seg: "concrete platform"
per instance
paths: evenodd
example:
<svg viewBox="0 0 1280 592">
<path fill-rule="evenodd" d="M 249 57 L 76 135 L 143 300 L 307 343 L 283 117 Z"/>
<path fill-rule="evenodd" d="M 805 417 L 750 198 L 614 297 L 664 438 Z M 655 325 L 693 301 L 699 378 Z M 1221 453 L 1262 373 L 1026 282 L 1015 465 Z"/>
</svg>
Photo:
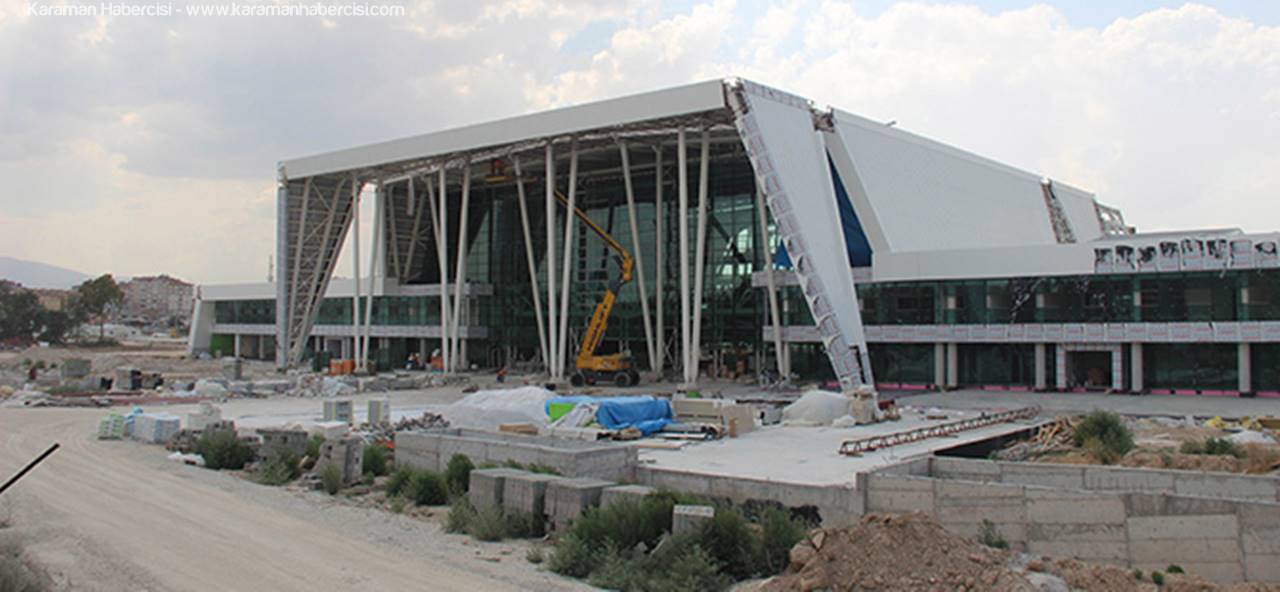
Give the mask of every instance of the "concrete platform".
<svg viewBox="0 0 1280 592">
<path fill-rule="evenodd" d="M 838 451 L 843 440 L 900 432 L 978 415 L 976 411 L 962 412 L 945 410 L 948 420 L 927 420 L 921 415 L 904 415 L 902 420 L 847 428 L 784 426 L 767 426 L 739 437 L 690 444 L 678 450 L 640 449 L 641 465 L 657 470 L 666 470 L 810 485 L 854 485 L 856 475 L 896 464 L 906 459 L 1027 429 L 1041 420 L 998 424 L 960 433 L 954 437 L 935 438 L 865 453 L 859 457 L 841 455 Z"/>
</svg>

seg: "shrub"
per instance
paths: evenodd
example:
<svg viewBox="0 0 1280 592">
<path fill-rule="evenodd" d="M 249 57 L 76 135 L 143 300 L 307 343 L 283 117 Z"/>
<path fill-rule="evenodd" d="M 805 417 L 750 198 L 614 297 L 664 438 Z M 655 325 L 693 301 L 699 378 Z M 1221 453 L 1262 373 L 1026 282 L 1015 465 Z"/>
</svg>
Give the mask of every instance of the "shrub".
<svg viewBox="0 0 1280 592">
<path fill-rule="evenodd" d="M 504 512 L 505 532 L 506 537 L 521 538 L 533 538 L 542 537 L 545 533 L 545 524 L 541 518 L 529 513 L 523 512 L 510 511 Z"/>
<path fill-rule="evenodd" d="M 277 448 L 262 465 L 256 477 L 256 481 L 261 484 L 277 486 L 286 484 L 300 477 L 299 457 L 291 450 L 284 448 Z"/>
<path fill-rule="evenodd" d="M 1133 573 L 1134 578 L 1139 581 L 1143 580 L 1143 572 L 1139 569 L 1134 569 L 1132 573 Z"/>
<path fill-rule="evenodd" d="M 1000 549 L 1007 549 L 1010 545 L 998 531 L 993 523 L 989 520 L 984 519 L 980 524 L 979 531 L 978 542 L 989 547 Z"/>
<path fill-rule="evenodd" d="M 445 473 L 448 486 L 450 491 L 455 494 L 462 494 L 469 491 L 469 479 L 471 471 L 475 468 L 470 458 L 465 455 L 459 454 L 454 454 L 448 462 Z"/>
<path fill-rule="evenodd" d="M 331 495 L 335 495 L 343 486 L 342 469 L 335 463 L 328 463 L 320 470 L 320 479 L 324 491 Z"/>
<path fill-rule="evenodd" d="M 760 564 L 764 571 L 762 575 L 773 575 L 781 572 L 789 565 L 791 548 L 804 537 L 806 530 L 805 525 L 783 509 L 774 507 L 766 509 L 759 517 L 761 548 Z"/>
<path fill-rule="evenodd" d="M 579 578 L 587 577 L 596 567 L 602 558 L 591 550 L 584 541 L 572 532 L 558 540 L 549 562 L 549 569 L 555 573 L 570 577 Z"/>
<path fill-rule="evenodd" d="M 1117 459 L 1128 453 L 1134 446 L 1132 434 L 1118 414 L 1101 411 L 1095 411 L 1086 416 L 1075 429 L 1074 440 L 1076 446 L 1089 448 L 1093 451 L 1101 453 L 1100 458 L 1107 463 L 1106 458 Z"/>
<path fill-rule="evenodd" d="M 442 505 L 448 502 L 447 488 L 443 479 L 439 474 L 432 471 L 421 470 L 413 472 L 409 481 L 405 495 L 419 505 Z"/>
<path fill-rule="evenodd" d="M 1185 570 L 1180 566 L 1176 564 L 1170 564 L 1165 571 L 1170 574 L 1186 574 Z"/>
<path fill-rule="evenodd" d="M 403 512 L 407 502 L 403 497 L 393 497 L 389 503 L 389 509 L 394 513 L 399 514 Z"/>
<path fill-rule="evenodd" d="M 315 434 L 308 440 L 305 455 L 314 460 L 319 458 L 321 447 L 325 441 L 325 437 L 319 434 Z"/>
<path fill-rule="evenodd" d="M 703 522 L 697 534 L 697 543 L 717 562 L 722 565 L 725 572 L 737 580 L 750 578 L 756 571 L 755 559 L 759 553 L 759 540 L 740 513 L 729 508 L 718 508 L 714 516 L 710 519 Z"/>
<path fill-rule="evenodd" d="M 476 511 L 469 501 L 465 496 L 455 496 L 450 503 L 450 508 L 445 525 L 445 531 L 452 533 L 465 533 L 469 531 L 470 525 L 473 521 Z"/>
<path fill-rule="evenodd" d="M 362 462 L 363 472 L 368 475 L 380 476 L 386 475 L 388 471 L 387 450 L 385 447 L 379 444 L 369 444 L 364 447 Z"/>
<path fill-rule="evenodd" d="M 1151 580 L 1155 585 L 1160 586 L 1164 586 L 1164 574 L 1158 571 L 1152 571 L 1150 574 Z"/>
<path fill-rule="evenodd" d="M 588 579 L 589 584 L 598 588 L 628 592 L 652 589 L 647 577 L 647 572 L 643 560 L 624 557 L 614 552 L 604 552 L 597 568 L 592 571 Z"/>
<path fill-rule="evenodd" d="M 579 517 L 573 528 L 574 534 L 591 549 L 598 550 L 610 546 L 620 549 L 632 549 L 642 542 L 651 549 L 671 526 L 671 516 L 674 501 L 667 497 L 652 495 L 636 500 L 624 499 L 606 508 L 590 508 Z"/>
<path fill-rule="evenodd" d="M 543 563 L 545 556 L 543 548 L 536 545 L 529 548 L 526 553 L 526 560 L 530 563 L 537 565 Z"/>
<path fill-rule="evenodd" d="M 397 469 L 391 476 L 386 485 L 387 496 L 392 497 L 406 494 L 409 483 L 413 476 L 415 471 L 407 467 L 403 467 Z"/>
<path fill-rule="evenodd" d="M 1224 455 L 1242 458 L 1246 456 L 1245 451 L 1235 443 L 1230 440 L 1223 438 L 1208 438 L 1203 443 L 1196 441 L 1188 441 L 1183 443 L 1180 448 L 1180 452 L 1184 454 L 1209 455 Z"/>
<path fill-rule="evenodd" d="M 246 464 L 253 460 L 254 454 L 252 449 L 238 438 L 235 432 L 231 430 L 219 430 L 204 433 L 197 442 L 196 451 L 204 458 L 206 468 L 218 470 L 224 469 L 237 470 L 243 469 Z"/>
<path fill-rule="evenodd" d="M 721 572 L 720 566 L 710 554 L 695 544 L 683 552 L 661 572 L 661 577 L 655 582 L 652 589 L 658 592 L 674 592 L 688 590 L 705 590 L 714 591 L 727 589 L 733 581 Z"/>
<path fill-rule="evenodd" d="M 499 541 L 507 537 L 507 522 L 500 508 L 492 506 L 477 508 L 468 526 L 468 532 L 475 538 L 482 541 Z"/>
</svg>

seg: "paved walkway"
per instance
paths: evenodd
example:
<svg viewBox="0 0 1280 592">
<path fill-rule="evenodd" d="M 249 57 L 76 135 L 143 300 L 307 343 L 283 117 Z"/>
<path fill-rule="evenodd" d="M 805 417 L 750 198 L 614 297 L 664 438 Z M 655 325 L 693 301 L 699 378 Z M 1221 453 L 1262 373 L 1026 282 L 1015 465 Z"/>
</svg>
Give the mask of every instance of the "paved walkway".
<svg viewBox="0 0 1280 592">
<path fill-rule="evenodd" d="M 1097 394 L 1073 393 L 1047 393 L 969 390 L 959 390 L 943 393 L 927 393 L 919 394 L 908 392 L 886 393 L 904 405 L 921 406 L 934 406 L 958 409 L 977 409 L 1039 405 L 1045 412 L 1086 412 L 1099 409 L 1112 411 L 1128 415 L 1157 415 L 1181 417 L 1188 415 L 1207 417 L 1216 416 L 1231 417 L 1269 415 L 1280 416 L 1280 399 L 1205 396 Z"/>
</svg>

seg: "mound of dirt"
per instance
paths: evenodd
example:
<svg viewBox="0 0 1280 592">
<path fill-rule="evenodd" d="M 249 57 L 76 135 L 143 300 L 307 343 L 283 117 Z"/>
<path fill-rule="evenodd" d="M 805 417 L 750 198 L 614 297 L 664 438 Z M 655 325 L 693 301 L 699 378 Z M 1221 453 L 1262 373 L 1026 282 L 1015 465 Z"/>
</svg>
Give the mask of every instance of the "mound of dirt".
<svg viewBox="0 0 1280 592">
<path fill-rule="evenodd" d="M 764 591 L 817 590 L 963 590 L 1032 591 L 1037 589 L 1030 581 L 1009 566 L 1012 553 L 987 547 L 946 530 L 934 520 L 921 513 L 896 515 L 868 514 L 854 527 L 816 530 L 791 550 L 791 564 L 786 573 L 762 583 L 759 589 Z"/>
</svg>

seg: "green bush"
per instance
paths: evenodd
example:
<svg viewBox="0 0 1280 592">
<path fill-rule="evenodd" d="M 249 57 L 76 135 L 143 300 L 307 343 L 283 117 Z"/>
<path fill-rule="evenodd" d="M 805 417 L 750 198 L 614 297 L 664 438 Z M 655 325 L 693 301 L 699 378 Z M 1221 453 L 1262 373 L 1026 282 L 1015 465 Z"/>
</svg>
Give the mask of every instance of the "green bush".
<svg viewBox="0 0 1280 592">
<path fill-rule="evenodd" d="M 262 465 L 256 477 L 256 481 L 261 484 L 277 486 L 286 484 L 298 478 L 302 474 L 299 464 L 300 460 L 296 453 L 286 448 L 277 448 Z"/>
<path fill-rule="evenodd" d="M 1134 578 L 1139 581 L 1143 580 L 1143 574 L 1142 570 L 1138 569 L 1134 569 L 1132 573 L 1133 573 Z"/>
<path fill-rule="evenodd" d="M 1095 411 L 1086 416 L 1075 429 L 1074 440 L 1076 446 L 1088 448 L 1092 451 L 1099 452 L 1105 463 L 1110 459 L 1117 459 L 1123 456 L 1133 449 L 1134 445 L 1132 433 L 1124 424 L 1123 420 L 1118 414 L 1102 411 Z"/>
<path fill-rule="evenodd" d="M 218 470 L 224 469 L 237 470 L 243 469 L 246 464 L 253 460 L 254 454 L 252 449 L 238 438 L 235 432 L 231 430 L 218 430 L 205 433 L 197 442 L 196 451 L 204 458 L 206 468 Z"/>
<path fill-rule="evenodd" d="M 1160 586 L 1164 586 L 1164 574 L 1158 571 L 1152 571 L 1150 575 L 1152 581 L 1155 585 Z"/>
<path fill-rule="evenodd" d="M 790 549 L 805 536 L 806 528 L 803 522 L 794 518 L 791 513 L 781 508 L 772 507 L 767 509 L 759 516 L 761 548 L 760 564 L 764 571 L 762 575 L 772 575 L 780 573 L 787 567 L 790 561 Z"/>
<path fill-rule="evenodd" d="M 462 454 L 454 454 L 448 462 L 445 473 L 447 483 L 451 492 L 455 494 L 463 494 L 469 491 L 469 479 L 471 471 L 475 468 L 470 458 Z"/>
<path fill-rule="evenodd" d="M 468 527 L 468 532 L 475 538 L 482 541 L 499 541 L 507 537 L 508 523 L 500 508 L 492 506 L 487 506 L 476 509 Z"/>
<path fill-rule="evenodd" d="M 554 572 L 566 576 L 576 578 L 585 578 L 594 571 L 602 558 L 595 552 L 574 532 L 570 532 L 569 534 L 559 539 L 549 561 L 549 569 Z"/>
<path fill-rule="evenodd" d="M 657 592 L 675 592 L 689 590 L 703 590 L 714 591 L 727 589 L 732 583 L 731 579 L 721 572 L 721 567 L 711 555 L 695 544 L 686 550 L 660 572 L 662 574 L 651 589 Z"/>
<path fill-rule="evenodd" d="M 536 545 L 529 548 L 526 553 L 526 560 L 530 563 L 537 565 L 543 563 L 545 556 L 543 548 L 540 546 Z"/>
<path fill-rule="evenodd" d="M 545 524 L 542 518 L 526 512 L 506 511 L 503 516 L 506 524 L 505 533 L 507 537 L 516 538 L 537 538 L 545 535 Z"/>
<path fill-rule="evenodd" d="M 639 499 L 623 499 L 605 508 L 590 508 L 579 517 L 574 526 L 573 533 L 592 550 L 598 550 L 610 546 L 620 549 L 631 549 L 642 543 L 651 549 L 671 526 L 671 515 L 675 502 L 668 497 L 652 495 Z"/>
<path fill-rule="evenodd" d="M 409 481 L 405 495 L 419 505 L 425 505 L 429 506 L 442 505 L 448 502 L 448 496 L 447 487 L 443 478 L 439 474 L 432 471 L 419 470 L 414 471 Z"/>
<path fill-rule="evenodd" d="M 362 462 L 363 472 L 368 475 L 380 476 L 388 474 L 388 467 L 387 450 L 385 446 L 378 444 L 369 444 L 364 447 Z"/>
<path fill-rule="evenodd" d="M 1235 443 L 1225 438 L 1208 438 L 1203 443 L 1196 441 L 1188 441 L 1183 443 L 1180 448 L 1180 452 L 1184 454 L 1211 455 L 1224 455 L 1242 458 L 1246 455 L 1245 451 Z"/>
<path fill-rule="evenodd" d="M 321 483 L 324 491 L 331 495 L 337 494 L 341 489 L 343 484 L 342 473 L 342 469 L 335 463 L 327 463 L 321 470 L 320 475 Z"/>
<path fill-rule="evenodd" d="M 746 579 L 752 576 L 756 571 L 755 559 L 759 556 L 759 538 L 755 536 L 745 518 L 737 511 L 727 508 L 718 508 L 712 518 L 703 522 L 697 534 L 697 543 L 714 559 L 723 566 L 723 571 L 737 580 Z"/>
<path fill-rule="evenodd" d="M 308 441 L 305 455 L 313 460 L 315 460 L 319 458 L 321 447 L 325 441 L 325 437 L 319 434 L 314 434 Z"/>
<path fill-rule="evenodd" d="M 413 469 L 406 467 L 402 467 L 395 470 L 392 474 L 386 485 L 386 494 L 390 497 L 405 495 L 408 489 L 409 483 L 415 473 Z"/>
<path fill-rule="evenodd" d="M 464 533 L 468 532 L 476 513 L 474 508 L 465 496 L 455 496 L 450 503 L 450 508 L 445 525 L 445 531 L 452 533 Z"/>
<path fill-rule="evenodd" d="M 1186 574 L 1185 570 L 1180 566 L 1176 564 L 1170 564 L 1165 571 L 1170 574 Z"/>
<path fill-rule="evenodd" d="M 603 589 L 627 592 L 648 590 L 652 588 L 644 563 L 641 559 L 625 557 L 615 552 L 604 552 L 598 566 L 589 574 L 588 583 L 592 586 Z"/>
<path fill-rule="evenodd" d="M 1009 545 L 1006 539 L 998 532 L 993 523 L 989 520 L 984 519 L 980 524 L 979 531 L 978 542 L 989 547 L 1000 549 L 1008 549 Z"/>
</svg>

